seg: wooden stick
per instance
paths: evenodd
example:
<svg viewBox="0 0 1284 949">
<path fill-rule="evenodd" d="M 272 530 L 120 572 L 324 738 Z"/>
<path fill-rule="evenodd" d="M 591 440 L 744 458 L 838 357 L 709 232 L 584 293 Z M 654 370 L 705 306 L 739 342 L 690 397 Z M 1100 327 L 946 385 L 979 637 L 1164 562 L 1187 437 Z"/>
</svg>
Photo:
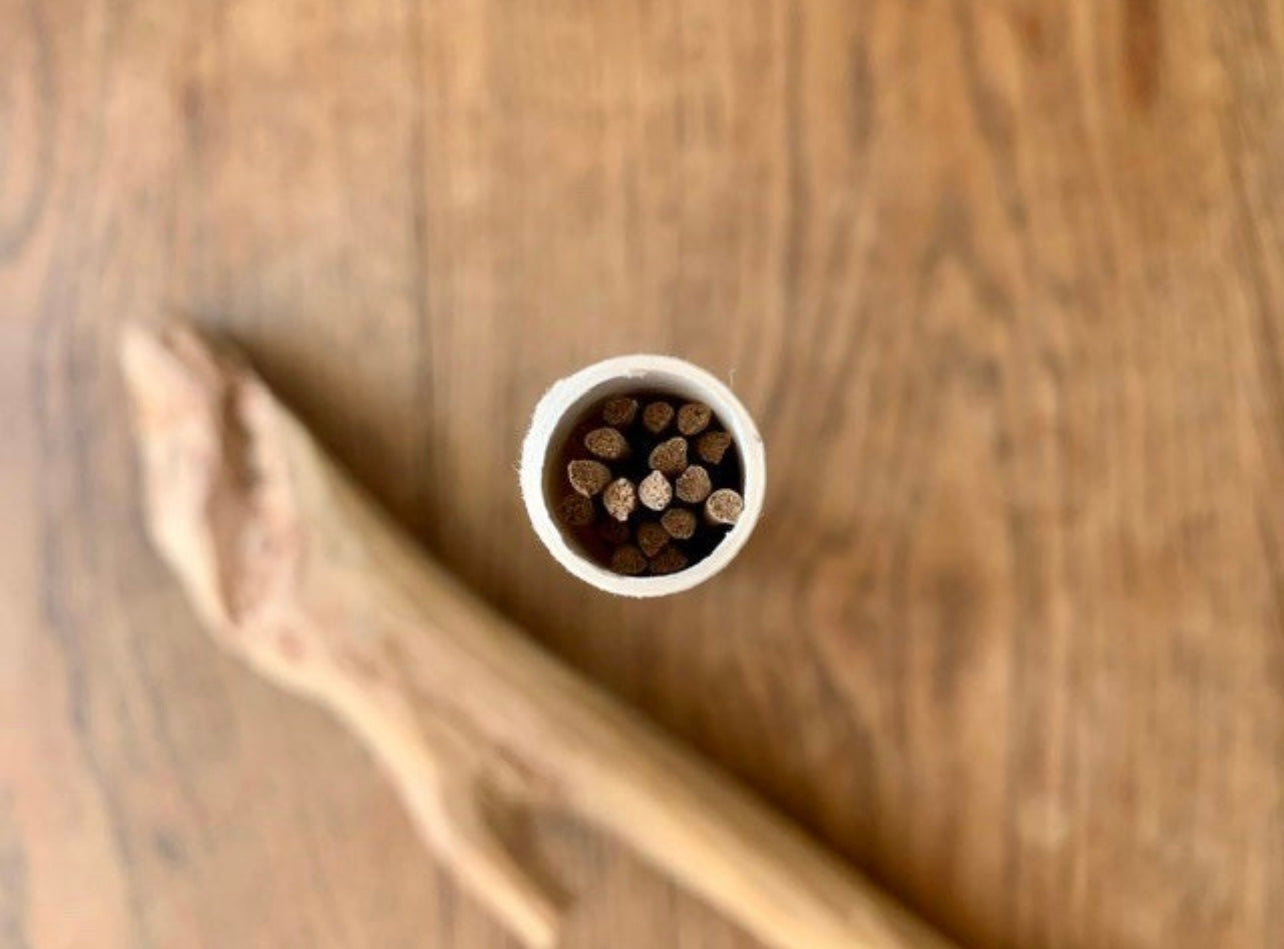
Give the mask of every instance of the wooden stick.
<svg viewBox="0 0 1284 949">
<path fill-rule="evenodd" d="M 943 949 L 947 944 L 859 876 L 718 772 L 552 658 L 428 557 L 331 463 L 299 423 L 240 360 L 214 351 L 187 330 L 154 334 L 134 328 L 124 337 L 123 364 L 134 408 L 150 533 L 216 640 L 270 679 L 325 706 L 365 742 L 394 782 L 424 842 L 529 946 L 555 944 L 561 911 L 501 841 L 478 803 L 479 792 L 498 793 L 511 804 L 559 810 L 613 835 L 775 949 Z"/>
</svg>

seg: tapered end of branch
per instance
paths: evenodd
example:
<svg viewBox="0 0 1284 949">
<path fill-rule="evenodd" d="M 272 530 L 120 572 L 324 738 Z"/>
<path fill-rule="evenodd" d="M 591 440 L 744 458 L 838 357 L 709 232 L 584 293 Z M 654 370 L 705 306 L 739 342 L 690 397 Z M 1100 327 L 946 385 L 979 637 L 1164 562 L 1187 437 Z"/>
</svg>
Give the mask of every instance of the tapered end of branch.
<svg viewBox="0 0 1284 949">
<path fill-rule="evenodd" d="M 274 405 L 271 395 L 241 359 L 182 326 L 151 328 L 129 323 L 120 336 L 121 365 L 131 403 L 145 490 L 145 517 L 154 542 L 184 584 L 199 612 L 216 634 L 227 635 L 289 582 L 290 565 L 297 554 L 298 524 L 284 477 L 285 459 L 275 442 L 260 434 L 273 423 Z"/>
</svg>

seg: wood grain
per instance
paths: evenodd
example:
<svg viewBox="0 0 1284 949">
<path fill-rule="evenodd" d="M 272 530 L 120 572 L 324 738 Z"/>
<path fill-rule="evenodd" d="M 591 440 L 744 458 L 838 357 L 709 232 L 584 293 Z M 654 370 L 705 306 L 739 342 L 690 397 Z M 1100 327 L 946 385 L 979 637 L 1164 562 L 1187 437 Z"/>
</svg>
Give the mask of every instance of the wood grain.
<svg viewBox="0 0 1284 949">
<path fill-rule="evenodd" d="M 176 311 L 235 338 L 332 451 L 453 570 L 557 652 L 754 787 L 961 942 L 980 947 L 1273 947 L 1284 943 L 1284 205 L 1284 11 L 1268 0 L 1130 0 L 1116 4 L 946 0 L 740 4 L 439 2 L 0 0 L 0 592 L 0 946 L 510 946 L 507 936 L 420 853 L 398 804 L 364 753 L 320 714 L 271 691 L 212 649 L 144 542 L 113 339 L 122 319 Z M 670 602 L 629 604 L 589 595 L 544 555 L 523 522 L 512 466 L 528 411 L 547 382 L 592 359 L 629 350 L 675 351 L 726 377 L 757 416 L 768 446 L 773 496 L 753 543 L 719 582 Z M 749 938 L 611 845 L 554 820 L 529 826 L 532 847 L 582 899 L 569 923 L 569 945 L 735 947 Z"/>
</svg>

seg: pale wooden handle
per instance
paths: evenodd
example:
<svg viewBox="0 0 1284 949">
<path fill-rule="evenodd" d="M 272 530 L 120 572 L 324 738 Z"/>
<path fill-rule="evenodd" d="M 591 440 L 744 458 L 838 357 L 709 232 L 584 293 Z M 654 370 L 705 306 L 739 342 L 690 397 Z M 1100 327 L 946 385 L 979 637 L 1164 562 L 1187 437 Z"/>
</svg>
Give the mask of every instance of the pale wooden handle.
<svg viewBox="0 0 1284 949">
<path fill-rule="evenodd" d="M 618 703 L 550 657 L 426 556 L 333 466 L 302 427 L 242 361 L 178 327 L 159 333 L 131 328 L 122 343 L 123 366 L 134 404 L 152 536 L 216 638 L 268 677 L 329 707 L 368 744 L 392 779 L 424 840 L 528 946 L 550 946 L 557 938 L 559 908 L 493 834 L 477 798 L 483 787 L 519 803 L 558 808 L 625 842 L 765 942 L 779 949 L 938 949 L 947 943 L 768 809 Z"/>
</svg>

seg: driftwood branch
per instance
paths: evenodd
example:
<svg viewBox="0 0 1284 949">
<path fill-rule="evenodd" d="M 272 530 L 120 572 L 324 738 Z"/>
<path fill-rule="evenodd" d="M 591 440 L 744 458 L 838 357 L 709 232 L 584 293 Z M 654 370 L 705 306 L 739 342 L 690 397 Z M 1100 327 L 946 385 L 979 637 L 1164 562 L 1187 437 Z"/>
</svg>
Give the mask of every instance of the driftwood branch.
<svg viewBox="0 0 1284 949">
<path fill-rule="evenodd" d="M 943 947 L 941 939 L 742 790 L 545 653 L 421 552 L 329 460 L 297 421 L 242 361 L 177 327 L 158 333 L 132 328 L 123 341 L 123 364 L 135 411 L 150 532 L 218 642 L 269 678 L 326 706 L 365 742 L 391 777 L 425 843 L 529 946 L 551 946 L 556 941 L 560 908 L 501 842 L 479 802 L 495 793 L 511 805 L 559 809 L 621 840 L 769 945 L 783 949 Z"/>
</svg>

